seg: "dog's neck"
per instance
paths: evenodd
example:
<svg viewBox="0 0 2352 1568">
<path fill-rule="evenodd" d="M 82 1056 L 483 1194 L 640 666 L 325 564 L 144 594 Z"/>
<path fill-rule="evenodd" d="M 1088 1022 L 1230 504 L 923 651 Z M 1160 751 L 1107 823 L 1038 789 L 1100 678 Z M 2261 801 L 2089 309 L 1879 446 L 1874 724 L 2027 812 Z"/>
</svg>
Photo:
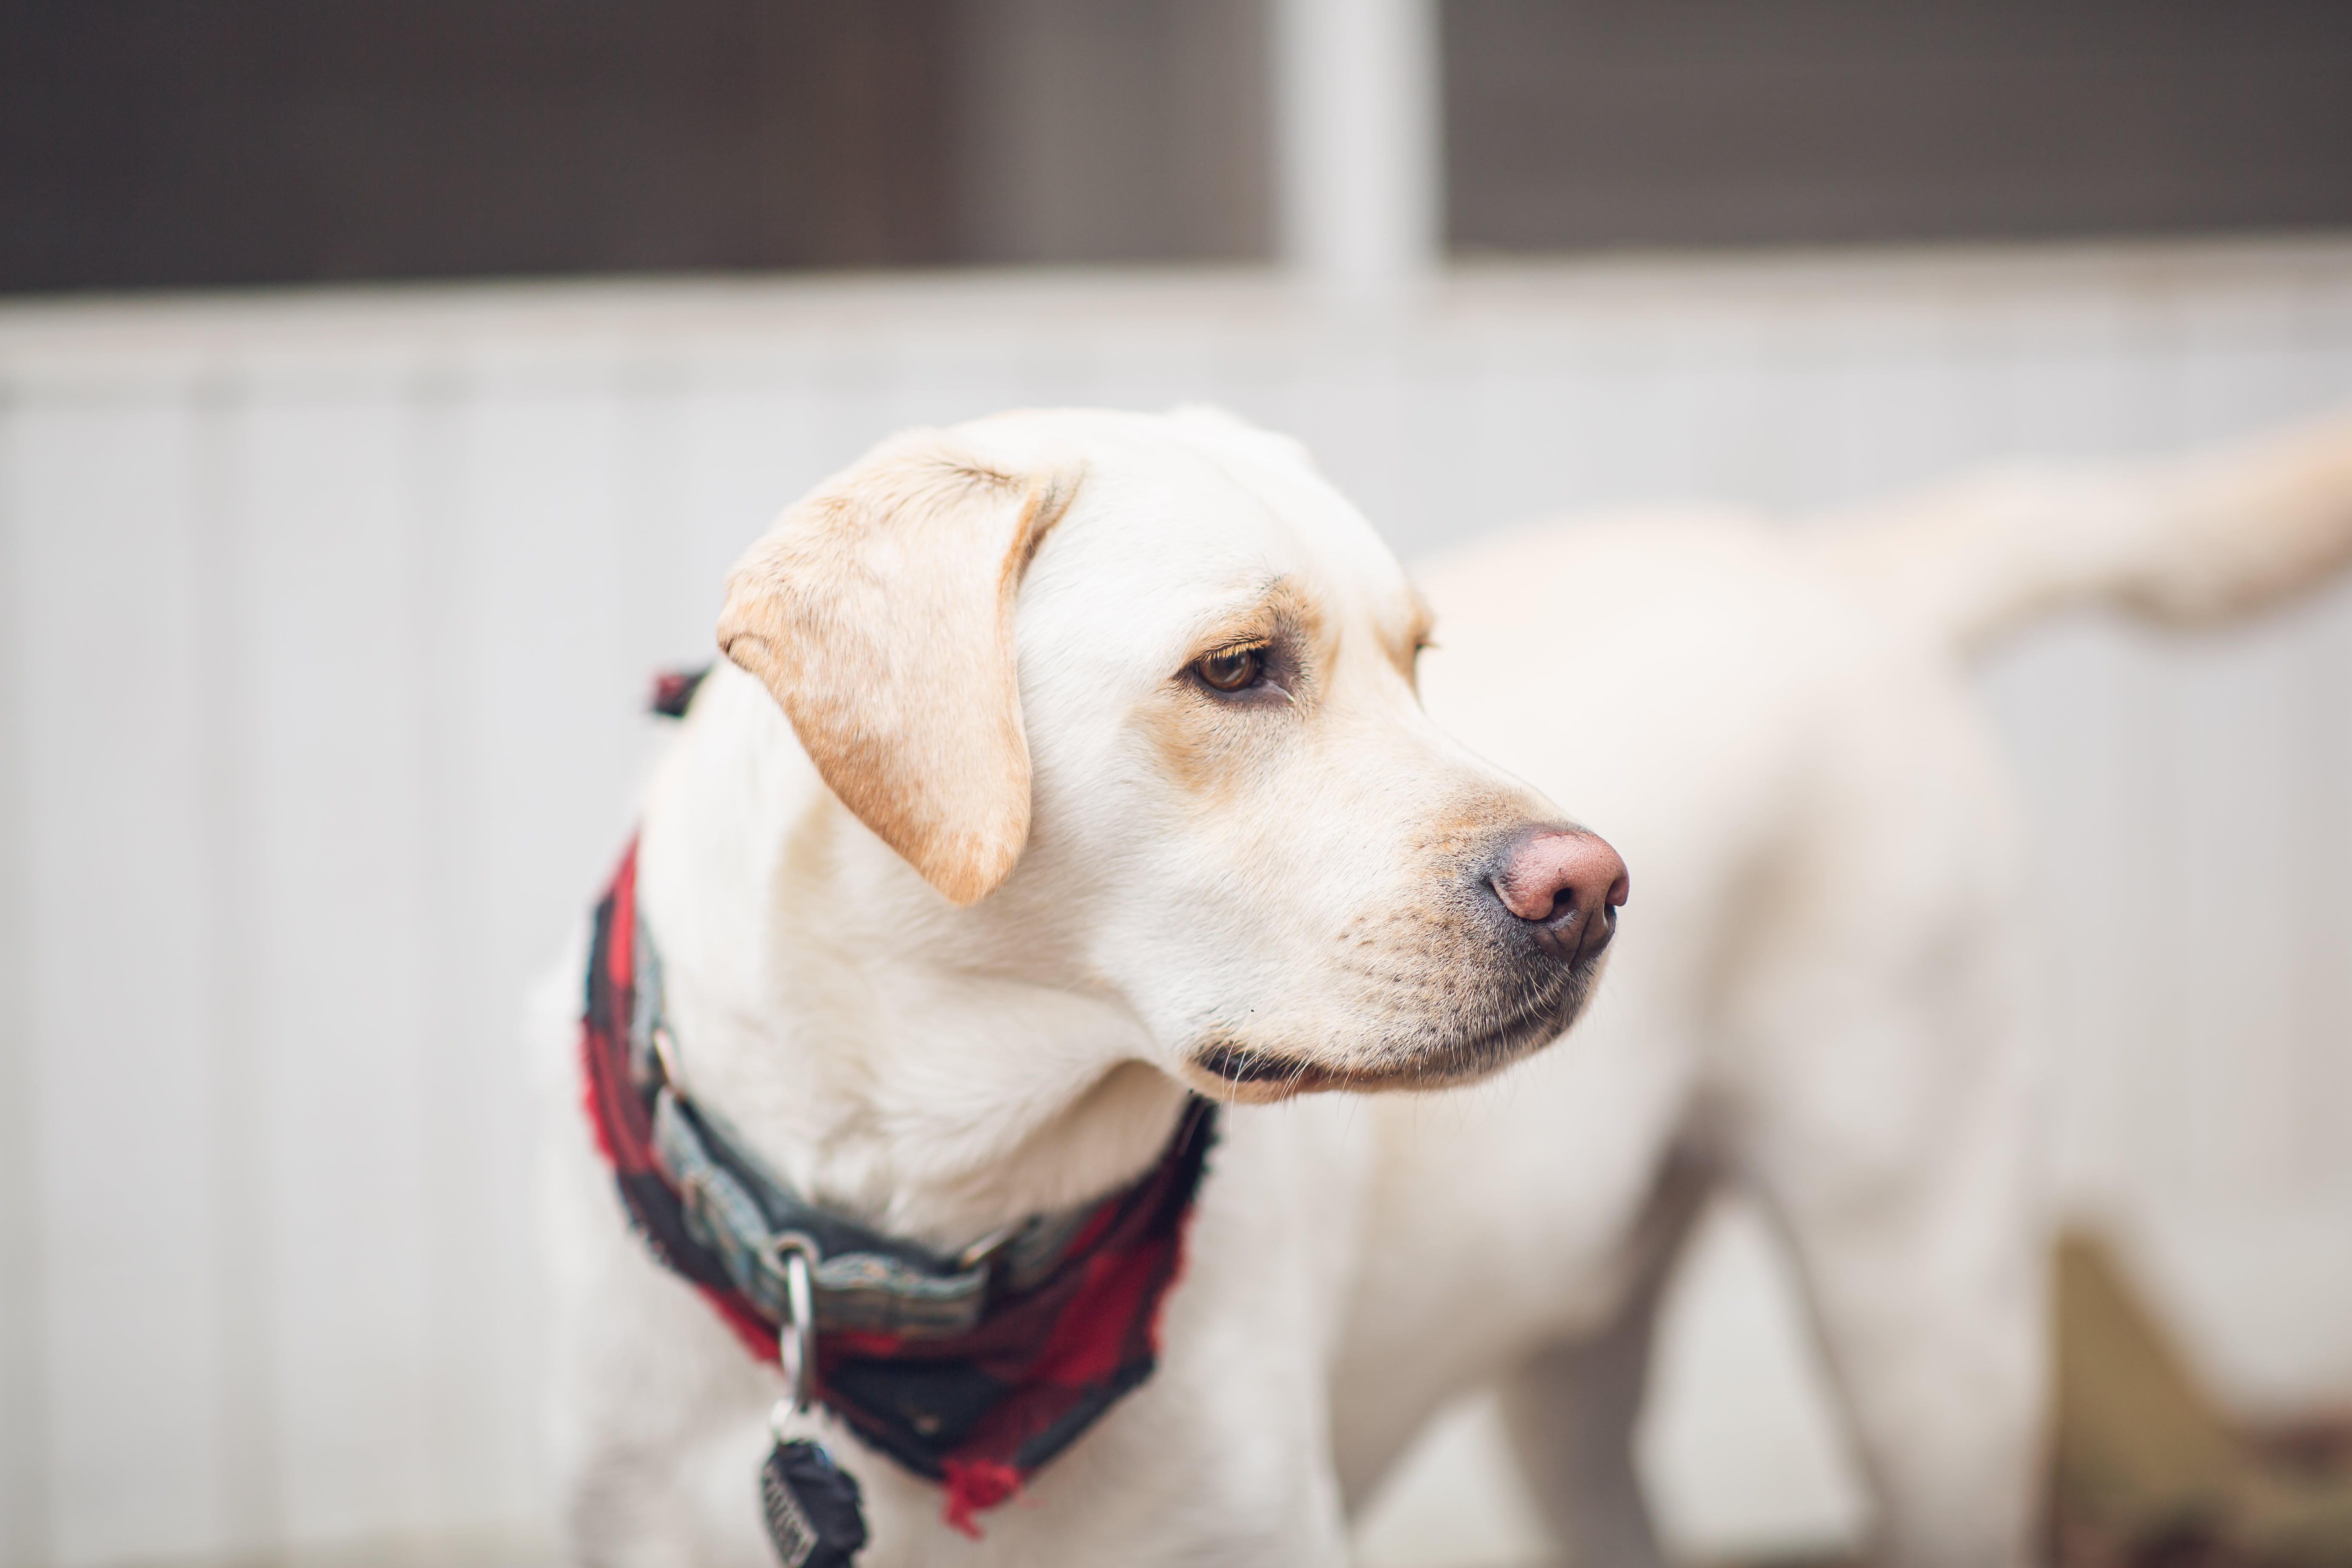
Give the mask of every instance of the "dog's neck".
<svg viewBox="0 0 2352 1568">
<path fill-rule="evenodd" d="M 954 910 L 848 814 L 819 778 L 763 687 L 724 662 L 710 676 L 649 793 L 639 852 L 639 897 L 664 964 L 666 1002 L 685 1088 L 804 1195 L 890 1233 L 950 1251 L 1031 1214 L 1065 1208 L 1116 1189 L 1152 1164 L 1175 1125 L 1186 1091 L 1141 1059 L 1141 1024 L 1116 998 L 1088 993 L 1044 933 Z"/>
</svg>

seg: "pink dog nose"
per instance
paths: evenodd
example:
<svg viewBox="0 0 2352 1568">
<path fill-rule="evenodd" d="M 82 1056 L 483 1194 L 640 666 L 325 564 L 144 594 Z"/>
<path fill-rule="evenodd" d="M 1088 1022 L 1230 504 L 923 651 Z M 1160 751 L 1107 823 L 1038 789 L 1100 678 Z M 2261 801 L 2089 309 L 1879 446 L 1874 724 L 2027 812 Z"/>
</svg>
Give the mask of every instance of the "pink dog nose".
<svg viewBox="0 0 2352 1568">
<path fill-rule="evenodd" d="M 1536 943 L 1557 957 L 1576 962 L 1596 957 L 1614 934 L 1615 909 L 1626 902 L 1630 879 L 1622 858 L 1607 842 L 1588 831 L 1545 828 L 1526 836 L 1507 851 L 1491 883 L 1502 904 L 1515 916 L 1536 926 Z"/>
</svg>

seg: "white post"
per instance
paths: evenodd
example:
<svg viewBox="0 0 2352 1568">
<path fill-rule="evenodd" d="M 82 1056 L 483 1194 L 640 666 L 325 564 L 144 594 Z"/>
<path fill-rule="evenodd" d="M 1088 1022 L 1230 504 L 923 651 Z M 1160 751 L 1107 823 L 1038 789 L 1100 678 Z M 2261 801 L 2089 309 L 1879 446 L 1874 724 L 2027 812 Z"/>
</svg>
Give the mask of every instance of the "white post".
<svg viewBox="0 0 2352 1568">
<path fill-rule="evenodd" d="M 1297 275 L 1334 297 L 1355 303 L 1392 301 L 1407 294 L 1435 269 L 1444 252 L 1437 0 L 1274 0 L 1277 226 L 1283 258 Z"/>
</svg>

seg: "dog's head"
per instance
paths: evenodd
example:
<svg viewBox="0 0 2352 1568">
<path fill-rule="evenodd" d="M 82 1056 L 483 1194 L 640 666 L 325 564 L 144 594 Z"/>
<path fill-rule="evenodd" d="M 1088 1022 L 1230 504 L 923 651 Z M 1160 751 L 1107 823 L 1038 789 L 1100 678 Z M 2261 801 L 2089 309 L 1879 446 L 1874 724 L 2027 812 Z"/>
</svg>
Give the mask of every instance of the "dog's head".
<svg viewBox="0 0 2352 1568">
<path fill-rule="evenodd" d="M 1453 744 L 1421 710 L 1412 669 L 1429 626 L 1397 561 L 1294 444 L 1209 412 L 1150 417 L 1058 410 L 898 437 L 797 504 L 735 569 L 718 635 L 729 658 L 768 685 L 834 794 L 937 891 L 908 941 L 943 940 L 1012 973 L 1124 1000 L 1142 1020 L 1163 1068 L 1217 1097 L 1268 1100 L 1307 1089 L 1433 1086 L 1487 1072 L 1557 1036 L 1590 994 L 1626 882 L 1615 854 L 1528 789 Z"/>
</svg>

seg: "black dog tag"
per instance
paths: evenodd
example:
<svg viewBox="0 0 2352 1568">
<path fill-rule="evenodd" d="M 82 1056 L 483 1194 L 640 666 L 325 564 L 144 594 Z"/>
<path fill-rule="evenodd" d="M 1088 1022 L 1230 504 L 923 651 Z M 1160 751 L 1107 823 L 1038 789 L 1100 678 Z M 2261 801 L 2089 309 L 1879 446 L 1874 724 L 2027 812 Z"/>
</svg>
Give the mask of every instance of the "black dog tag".
<svg viewBox="0 0 2352 1568">
<path fill-rule="evenodd" d="M 779 1441 L 772 1449 L 761 1470 L 761 1493 L 769 1531 L 784 1568 L 847 1568 L 867 1540 L 859 1486 L 855 1478 L 838 1467 L 822 1445 L 807 1440 Z"/>
</svg>

